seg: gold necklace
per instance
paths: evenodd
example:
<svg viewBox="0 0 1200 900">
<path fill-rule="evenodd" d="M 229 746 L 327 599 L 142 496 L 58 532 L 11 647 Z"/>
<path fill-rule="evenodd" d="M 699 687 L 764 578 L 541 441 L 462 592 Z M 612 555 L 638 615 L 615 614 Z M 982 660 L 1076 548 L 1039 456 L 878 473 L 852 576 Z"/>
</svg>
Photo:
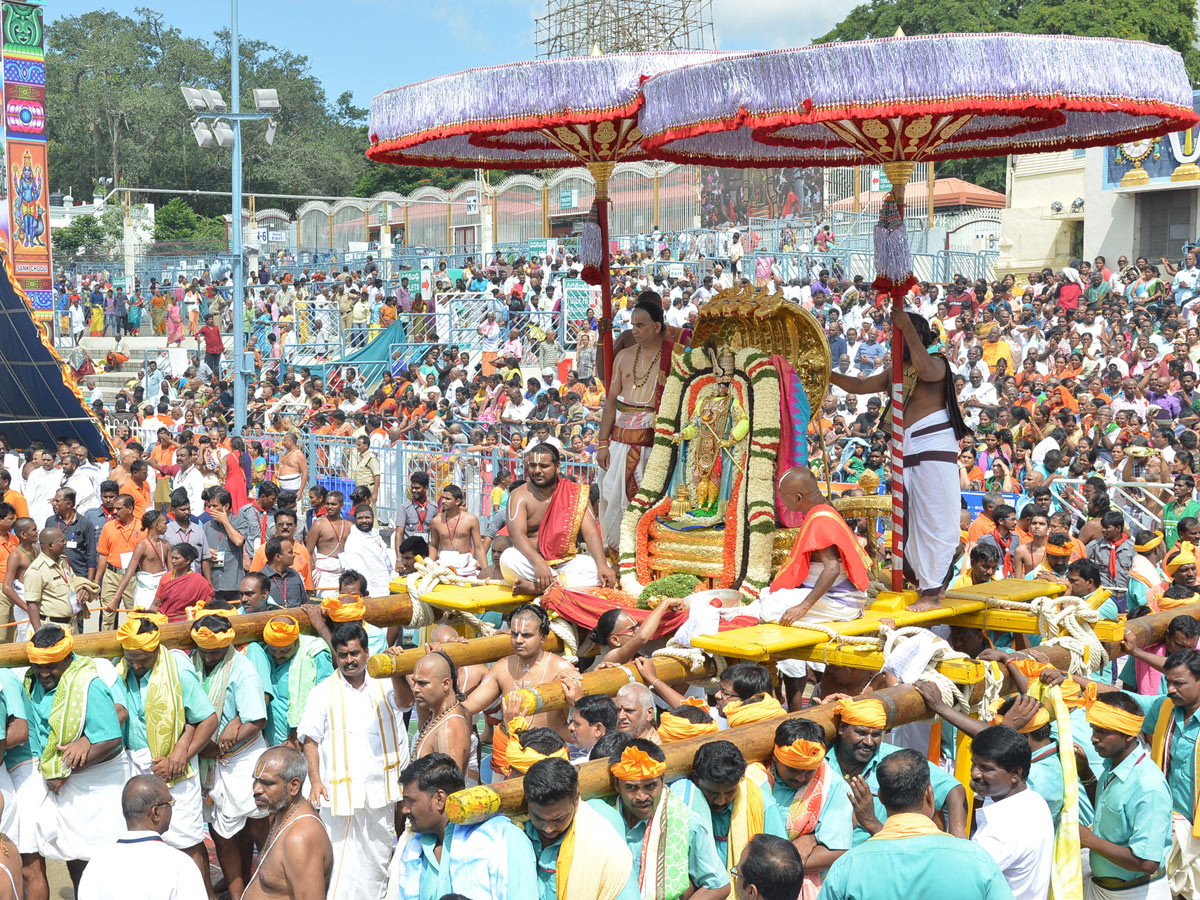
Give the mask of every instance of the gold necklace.
<svg viewBox="0 0 1200 900">
<path fill-rule="evenodd" d="M 419 751 L 427 735 L 459 707 L 460 701 L 456 700 L 452 706 L 435 717 L 431 718 L 418 733 L 414 749 Z"/>
<path fill-rule="evenodd" d="M 638 364 L 641 358 L 642 349 L 641 345 L 638 345 L 633 366 L 632 375 L 635 389 L 643 387 L 649 379 L 650 375 L 658 365 L 662 350 L 662 345 L 660 344 L 659 348 L 646 370 L 639 380 L 638 371 Z"/>
</svg>

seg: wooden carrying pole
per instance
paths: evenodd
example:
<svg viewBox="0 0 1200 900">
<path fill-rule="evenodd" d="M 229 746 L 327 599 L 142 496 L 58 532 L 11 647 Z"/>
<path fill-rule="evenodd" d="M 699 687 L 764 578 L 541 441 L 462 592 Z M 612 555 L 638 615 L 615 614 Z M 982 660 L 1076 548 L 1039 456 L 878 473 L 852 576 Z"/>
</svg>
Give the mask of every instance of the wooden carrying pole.
<svg viewBox="0 0 1200 900">
<path fill-rule="evenodd" d="M 729 740 L 737 745 L 748 762 L 766 762 L 773 752 L 775 731 L 785 716 L 726 730 L 715 736 L 709 735 L 663 745 L 667 761 L 666 777 L 670 780 L 691 774 L 694 753 L 704 744 L 716 739 Z M 497 814 L 515 814 L 524 810 L 523 778 L 515 778 L 470 788 L 451 795 L 447 803 L 446 810 L 451 822 L 458 824 L 475 824 Z M 867 695 L 882 702 L 888 714 L 888 728 L 928 718 L 932 715 L 920 694 L 911 686 L 903 685 Z M 584 798 L 611 796 L 614 792 L 606 760 L 595 760 L 578 766 L 580 795 Z M 828 740 L 836 734 L 834 715 L 835 704 L 830 703 L 791 714 L 790 718 L 808 719 L 823 726 Z"/>
<path fill-rule="evenodd" d="M 491 663 L 514 652 L 509 634 L 500 634 L 495 636 L 472 639 L 464 643 L 452 642 L 443 644 L 442 649 L 457 667 Z M 395 656 L 386 653 L 371 656 L 368 661 L 368 675 L 377 678 L 388 678 L 398 675 L 410 675 L 418 661 L 426 655 L 422 647 L 403 651 Z M 543 639 L 543 647 L 550 652 L 559 652 L 562 648 L 561 640 L 552 632 Z"/>
<path fill-rule="evenodd" d="M 1142 648 L 1162 641 L 1170 623 L 1176 616 L 1185 615 L 1200 619 L 1200 604 L 1190 604 L 1176 609 L 1154 613 L 1137 619 L 1127 620 L 1124 624 L 1126 635 L 1132 635 L 1138 648 Z"/>
<path fill-rule="evenodd" d="M 635 666 L 629 664 L 618 667 L 602 669 L 582 674 L 582 691 L 584 696 L 593 695 L 613 696 L 624 686 L 631 683 L 644 683 Z M 522 697 L 522 714 L 527 716 L 567 708 L 570 704 L 564 694 L 561 682 L 552 681 L 509 692 Z M 672 683 L 702 681 L 712 677 L 715 671 L 710 665 L 708 670 L 693 675 L 689 668 L 676 659 L 668 657 L 653 657 L 657 678 L 663 682 Z"/>
<path fill-rule="evenodd" d="M 290 608 L 230 617 L 236 633 L 235 642 L 243 644 L 261 639 L 263 628 L 270 619 L 279 615 L 292 615 L 304 633 L 312 633 L 312 628 L 304 611 L 298 608 Z M 394 594 L 386 597 L 365 599 L 366 621 L 377 626 L 407 625 L 411 619 L 412 605 L 407 594 Z M 118 657 L 123 653 L 114 630 L 75 636 L 74 653 L 85 656 Z M 176 622 L 161 627 L 161 646 L 189 650 L 195 646 L 190 635 L 191 622 Z M 29 665 L 26 643 L 0 645 L 0 667 L 14 667 Z"/>
</svg>

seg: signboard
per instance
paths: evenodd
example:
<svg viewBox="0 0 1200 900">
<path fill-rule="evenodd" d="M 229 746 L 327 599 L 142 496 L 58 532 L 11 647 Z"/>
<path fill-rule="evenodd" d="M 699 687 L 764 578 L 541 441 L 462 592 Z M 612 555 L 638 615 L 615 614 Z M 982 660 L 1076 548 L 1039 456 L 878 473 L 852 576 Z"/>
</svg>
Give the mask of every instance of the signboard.
<svg viewBox="0 0 1200 900">
<path fill-rule="evenodd" d="M 529 252 L 530 256 L 536 255 L 542 257 L 552 257 L 557 253 L 558 245 L 558 238 L 543 238 L 541 239 L 532 239 L 528 241 Z"/>
<path fill-rule="evenodd" d="M 578 207 L 579 203 L 579 190 L 576 188 L 565 188 L 559 190 L 559 208 L 562 210 L 574 209 Z"/>
<path fill-rule="evenodd" d="M 254 230 L 251 239 L 257 243 L 266 243 L 268 240 L 268 229 L 264 228 L 258 228 Z"/>
<path fill-rule="evenodd" d="M 682 279 L 685 275 L 685 266 L 681 263 L 672 263 L 667 265 L 666 270 L 667 276 L 673 279 Z"/>
<path fill-rule="evenodd" d="M 471 195 L 466 198 L 466 213 L 469 215 L 476 215 L 479 211 L 479 199 L 478 195 Z"/>
<path fill-rule="evenodd" d="M 288 238 L 287 231 L 275 231 L 273 230 L 268 232 L 267 240 L 272 243 L 286 243 Z"/>
</svg>

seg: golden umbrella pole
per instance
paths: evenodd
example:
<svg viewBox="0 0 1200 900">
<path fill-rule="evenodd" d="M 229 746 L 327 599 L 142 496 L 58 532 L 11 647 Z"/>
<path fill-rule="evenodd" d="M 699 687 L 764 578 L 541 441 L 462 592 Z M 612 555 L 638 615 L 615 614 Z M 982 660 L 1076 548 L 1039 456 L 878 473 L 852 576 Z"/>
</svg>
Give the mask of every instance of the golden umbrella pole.
<svg viewBox="0 0 1200 900">
<path fill-rule="evenodd" d="M 291 615 L 296 619 L 303 632 L 311 634 L 313 630 L 303 609 L 291 608 L 234 616 L 229 619 L 234 626 L 236 643 L 243 644 L 261 639 L 263 628 L 270 619 L 279 615 Z M 364 599 L 367 622 L 382 627 L 408 624 L 412 614 L 412 605 L 407 593 Z M 74 653 L 84 656 L 118 657 L 123 653 L 114 630 L 75 636 Z M 190 635 L 191 622 L 176 622 L 160 627 L 162 647 L 190 650 L 195 646 Z M 0 667 L 28 666 L 27 643 L 0 645 Z"/>
</svg>

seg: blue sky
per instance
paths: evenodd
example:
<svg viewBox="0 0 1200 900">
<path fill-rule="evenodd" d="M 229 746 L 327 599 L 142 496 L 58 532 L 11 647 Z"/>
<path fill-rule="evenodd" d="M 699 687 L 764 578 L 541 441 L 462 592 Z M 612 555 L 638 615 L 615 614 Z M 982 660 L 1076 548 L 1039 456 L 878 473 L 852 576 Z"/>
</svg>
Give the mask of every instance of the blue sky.
<svg viewBox="0 0 1200 900">
<path fill-rule="evenodd" d="M 545 3 L 535 0 L 370 0 L 240 0 L 239 29 L 241 36 L 268 41 L 309 57 L 312 72 L 320 79 L 330 100 L 349 89 L 358 105 L 366 107 L 375 94 L 392 87 L 470 67 L 530 59 L 533 54 L 533 19 L 544 11 Z M 851 6 L 819 0 L 714 0 L 713 17 L 718 47 L 722 49 L 766 49 L 804 45 L 833 26 Z M 216 30 L 229 24 L 229 5 L 227 1 L 163 0 L 153 5 L 144 0 L 47 0 L 46 9 L 49 20 L 104 8 L 131 17 L 138 7 L 152 6 L 162 12 L 167 23 L 187 35 L 210 39 Z"/>
</svg>

